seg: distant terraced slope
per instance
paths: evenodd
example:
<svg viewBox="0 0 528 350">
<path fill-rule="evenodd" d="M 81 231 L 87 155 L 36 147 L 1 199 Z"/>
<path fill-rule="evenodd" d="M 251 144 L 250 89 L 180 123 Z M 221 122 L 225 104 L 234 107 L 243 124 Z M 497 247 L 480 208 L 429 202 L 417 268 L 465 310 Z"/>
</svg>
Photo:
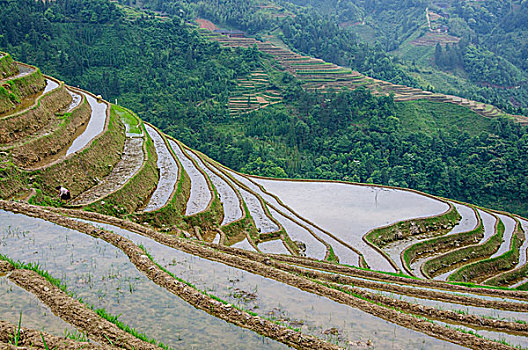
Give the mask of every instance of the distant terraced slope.
<svg viewBox="0 0 528 350">
<path fill-rule="evenodd" d="M 456 104 L 468 108 L 484 117 L 493 118 L 500 116 L 511 116 L 521 124 L 528 124 L 528 120 L 525 116 L 507 114 L 494 106 L 455 96 L 432 92 L 396 84 L 369 77 L 351 69 L 342 67 L 311 57 L 298 54 L 285 47 L 276 45 L 270 41 L 263 42 L 252 38 L 242 38 L 225 36 L 202 28 L 201 33 L 206 37 L 228 47 L 251 47 L 255 45 L 261 51 L 271 55 L 288 71 L 302 81 L 305 88 L 321 91 L 337 90 L 343 88 L 356 88 L 362 86 L 369 89 L 376 94 L 393 94 L 395 102 L 402 101 L 425 100 L 436 102 Z M 236 108 L 243 106 L 243 99 L 234 100 Z M 246 104 L 250 105 L 251 101 Z"/>
</svg>

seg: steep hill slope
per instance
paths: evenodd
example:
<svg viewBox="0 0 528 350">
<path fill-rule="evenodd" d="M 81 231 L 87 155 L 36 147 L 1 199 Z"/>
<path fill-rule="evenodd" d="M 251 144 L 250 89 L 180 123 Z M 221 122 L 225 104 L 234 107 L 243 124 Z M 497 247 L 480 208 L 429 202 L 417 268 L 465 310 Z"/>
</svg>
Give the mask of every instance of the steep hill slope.
<svg viewBox="0 0 528 350">
<path fill-rule="evenodd" d="M 506 349 L 527 344 L 526 310 L 528 275 L 526 260 L 528 219 L 402 188 L 339 181 L 287 180 L 249 176 L 230 169 L 157 130 L 130 111 L 46 76 L 42 77 L 53 87 L 28 96 L 32 105 L 0 120 L 1 127 L 14 115 L 33 126 L 32 112 L 59 91 L 66 90 L 43 114 L 48 124 L 24 135 L 14 128 L 10 134 L 19 136 L 16 144 L 3 143 L 0 211 L 2 240 L 0 247 L 0 279 L 20 296 L 7 302 L 12 306 L 36 295 L 38 308 L 50 308 L 55 315 L 47 321 L 34 313 L 24 313 L 22 319 L 30 328 L 50 331 L 41 337 L 40 349 L 60 341 L 55 327 L 74 327 L 95 341 L 94 349 L 108 341 L 116 348 L 154 348 L 161 344 L 139 333 L 144 332 L 170 346 L 241 346 L 314 348 L 407 346 L 435 348 L 458 347 Z M 42 154 L 37 165 L 20 161 L 27 154 L 41 153 L 41 137 L 55 146 L 53 155 Z M 56 201 L 55 185 L 69 187 L 73 198 L 67 204 Z M 83 127 L 64 138 L 63 125 L 75 124 L 76 115 L 85 120 Z M 2 327 L 11 330 L 16 320 L 1 307 Z M 196 336 L 205 323 L 211 332 Z M 157 318 L 163 316 L 165 327 L 158 327 Z M 28 344 L 33 341 L 23 337 L 18 344 Z M 265 340 L 255 336 L 254 332 L 266 336 Z M 120 321 L 109 312 L 122 315 Z M 11 340 L 0 338 L 5 345 Z"/>
</svg>

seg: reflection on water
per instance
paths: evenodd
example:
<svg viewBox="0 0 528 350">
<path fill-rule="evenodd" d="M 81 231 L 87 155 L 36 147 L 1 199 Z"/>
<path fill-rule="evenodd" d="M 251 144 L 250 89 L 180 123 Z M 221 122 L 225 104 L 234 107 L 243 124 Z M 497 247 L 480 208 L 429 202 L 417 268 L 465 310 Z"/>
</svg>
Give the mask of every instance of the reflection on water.
<svg viewBox="0 0 528 350">
<path fill-rule="evenodd" d="M 458 348 L 457 346 L 388 322 L 361 311 L 273 280 L 216 262 L 194 256 L 160 244 L 148 238 L 111 225 L 95 223 L 95 225 L 108 229 L 130 239 L 137 244 L 142 244 L 157 262 L 179 277 L 193 284 L 198 288 L 209 292 L 229 302 L 268 317 L 284 321 L 306 333 L 337 341 L 343 346 L 358 340 L 371 340 L 376 348 L 383 349 L 387 348 L 432 349 L 445 349 Z M 333 327 L 337 330 L 338 335 L 331 335 Z"/>
<path fill-rule="evenodd" d="M 9 322 L 14 325 L 18 325 L 20 317 L 20 313 L 22 313 L 22 327 L 38 330 L 42 330 L 53 335 L 60 336 L 64 336 L 65 329 L 71 332 L 75 330 L 75 328 L 58 317 L 54 315 L 48 307 L 41 303 L 37 297 L 11 282 L 4 276 L 0 275 L 0 319 Z"/>
<path fill-rule="evenodd" d="M 86 93 L 82 93 L 87 100 L 91 108 L 91 114 L 90 119 L 87 126 L 83 133 L 74 140 L 71 146 L 67 149 L 66 155 L 72 154 L 80 150 L 90 143 L 92 140 L 104 130 L 106 119 L 107 104 L 102 102 L 98 102 L 92 95 Z"/>
<path fill-rule="evenodd" d="M 75 231 L 38 219 L 16 214 L 0 211 L 0 235 L 2 243 L 0 253 L 25 262 L 37 262 L 54 277 L 61 278 L 76 295 L 83 298 L 86 303 L 94 305 L 99 308 L 103 307 L 109 312 L 115 315 L 120 315 L 120 320 L 142 332 L 175 348 L 218 349 L 239 348 L 241 343 L 250 348 L 285 348 L 281 343 L 270 340 L 248 330 L 237 327 L 194 308 L 179 298 L 153 283 L 135 268 L 121 251 L 105 242 Z"/>
<path fill-rule="evenodd" d="M 353 246 L 362 252 L 369 266 L 375 270 L 395 272 L 390 264 L 381 254 L 366 244 L 362 239 L 363 235 L 371 229 L 403 220 L 440 214 L 448 209 L 448 205 L 437 200 L 413 192 L 372 186 L 363 186 L 339 183 L 317 182 L 283 181 L 253 178 L 254 181 L 262 185 L 267 191 L 276 195 L 288 206 L 302 216 L 320 226 Z"/>
<path fill-rule="evenodd" d="M 191 185 L 190 196 L 187 203 L 185 215 L 192 215 L 204 211 L 207 207 L 212 198 L 207 182 L 202 173 L 198 170 L 194 164 L 180 148 L 178 144 L 173 139 L 168 141 L 183 167 L 189 176 L 191 181 Z"/>
</svg>

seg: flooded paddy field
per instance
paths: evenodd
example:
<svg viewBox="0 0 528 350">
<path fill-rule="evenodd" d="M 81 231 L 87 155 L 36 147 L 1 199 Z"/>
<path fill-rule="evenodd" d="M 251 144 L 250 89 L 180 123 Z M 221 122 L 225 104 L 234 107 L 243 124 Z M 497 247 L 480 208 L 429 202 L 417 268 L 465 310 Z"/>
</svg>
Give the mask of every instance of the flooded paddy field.
<svg viewBox="0 0 528 350">
<path fill-rule="evenodd" d="M 458 224 L 444 236 L 453 235 L 462 232 L 468 231 L 474 229 L 478 222 L 475 212 L 471 207 L 456 203 L 452 203 L 462 218 Z M 421 239 L 417 239 L 412 236 L 406 239 L 387 244 L 383 249 L 397 265 L 401 271 L 405 271 L 401 257 L 401 253 L 407 248 L 417 243 L 428 241 L 430 237 Z M 411 264 L 411 269 L 415 276 L 424 278 L 419 268 L 419 263 L 415 262 L 414 264 Z"/>
<path fill-rule="evenodd" d="M 419 348 L 423 343 L 426 348 L 449 349 L 456 346 L 419 333 L 394 324 L 358 310 L 265 277 L 219 263 L 191 255 L 160 244 L 151 239 L 112 225 L 97 223 L 93 225 L 110 230 L 130 239 L 136 244 L 141 244 L 153 256 L 154 260 L 179 277 L 208 292 L 229 302 L 267 317 L 279 320 L 310 334 L 336 341 L 345 346 L 349 342 L 370 340 L 377 349 L 392 345 Z"/>
<path fill-rule="evenodd" d="M 191 183 L 191 187 L 190 196 L 187 203 L 185 215 L 193 215 L 205 210 L 212 199 L 212 194 L 207 183 L 207 181 L 202 173 L 198 169 L 184 151 L 182 150 L 177 142 L 173 140 L 169 140 L 172 149 L 178 158 L 184 169 L 190 177 Z"/>
<path fill-rule="evenodd" d="M 262 185 L 267 191 L 280 197 L 283 203 L 294 210 L 300 215 L 331 232 L 344 241 L 351 244 L 359 250 L 365 258 L 368 265 L 375 270 L 394 272 L 394 268 L 380 253 L 365 243 L 362 238 L 365 233 L 372 229 L 402 220 L 441 214 L 448 209 L 448 204 L 413 192 L 386 188 L 338 183 L 302 181 L 285 181 L 254 178 L 255 182 Z"/>
<path fill-rule="evenodd" d="M 66 156 L 75 153 L 79 151 L 89 144 L 96 136 L 103 132 L 105 125 L 107 117 L 107 110 L 108 106 L 107 103 L 98 101 L 90 94 L 82 92 L 82 93 L 87 100 L 91 108 L 91 116 L 87 126 L 82 134 L 76 138 L 66 152 Z"/>
<path fill-rule="evenodd" d="M 190 150 L 188 153 L 198 164 L 210 178 L 219 196 L 219 198 L 223 206 L 224 216 L 220 226 L 226 225 L 242 218 L 244 214 L 241 205 L 240 201 L 234 188 L 230 186 L 226 180 L 215 172 L 208 168 L 200 158 Z"/>
<path fill-rule="evenodd" d="M 324 260 L 326 253 L 326 248 L 314 235 L 328 244 L 341 263 L 358 266 L 359 264 L 359 254 L 354 250 L 338 241 L 327 233 L 323 231 L 312 223 L 285 206 L 278 202 L 276 198 L 265 192 L 255 183 L 253 178 L 243 176 L 226 168 L 221 169 L 232 176 L 238 181 L 246 186 L 257 195 L 261 197 L 268 205 L 272 215 L 284 228 L 292 240 L 300 241 L 306 245 L 306 256 Z M 313 231 L 313 235 L 307 231 L 307 229 Z M 301 223 L 304 227 L 301 226 L 297 223 Z"/>
<path fill-rule="evenodd" d="M 66 283 L 69 290 L 89 304 L 99 308 L 105 308 L 110 314 L 119 315 L 119 320 L 156 339 L 174 348 L 211 347 L 216 346 L 230 348 L 238 344 L 247 344 L 251 347 L 277 349 L 286 347 L 280 343 L 270 340 L 248 330 L 240 328 L 194 308 L 171 293 L 155 284 L 137 270 L 124 254 L 112 245 L 81 233 L 46 221 L 4 211 L 0 211 L 2 243 L 0 253 L 27 263 L 39 263 L 42 269 Z"/>
<path fill-rule="evenodd" d="M 171 195 L 174 191 L 178 178 L 178 172 L 179 168 L 176 161 L 170 152 L 161 135 L 157 130 L 149 125 L 144 125 L 147 131 L 154 143 L 157 155 L 157 166 L 160 172 L 160 177 L 156 188 L 145 208 L 144 211 L 153 211 L 159 209 L 165 205 L 166 205 Z"/>
<path fill-rule="evenodd" d="M 76 332 L 74 327 L 53 314 L 51 310 L 45 305 L 34 295 L 7 279 L 5 275 L 0 274 L 0 319 L 10 322 L 11 324 L 18 325 L 20 318 L 22 327 L 41 330 L 56 336 L 64 336 L 66 331 L 72 333 Z"/>
</svg>

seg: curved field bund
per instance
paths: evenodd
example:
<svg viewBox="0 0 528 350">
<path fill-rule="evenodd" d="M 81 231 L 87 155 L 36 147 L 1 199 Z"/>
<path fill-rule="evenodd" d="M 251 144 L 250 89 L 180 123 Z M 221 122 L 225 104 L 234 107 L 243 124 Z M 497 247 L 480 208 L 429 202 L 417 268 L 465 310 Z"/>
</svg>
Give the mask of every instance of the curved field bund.
<svg viewBox="0 0 528 350">
<path fill-rule="evenodd" d="M 62 339 L 56 327 L 69 327 L 85 333 L 99 346 L 111 343 L 114 348 L 155 348 L 159 341 L 174 347 L 193 347 L 199 339 L 206 348 L 214 348 L 219 340 L 227 348 L 246 343 L 258 347 L 281 348 L 286 345 L 298 348 L 376 347 L 479 348 L 505 349 L 528 346 L 528 293 L 523 291 L 528 281 L 526 228 L 528 220 L 407 189 L 333 181 L 291 180 L 262 178 L 237 173 L 158 131 L 124 108 L 115 108 L 86 92 L 74 90 L 73 97 L 60 82 L 35 98 L 26 111 L 37 109 L 59 90 L 67 95 L 60 109 L 69 119 L 88 108 L 90 121 L 98 121 L 98 127 L 82 129 L 68 145 L 62 146 L 60 156 L 34 169 L 22 169 L 9 158 L 2 160 L 1 196 L 5 199 L 16 197 L 39 206 L 12 201 L 0 201 L 0 261 L 0 268 L 8 274 L 0 277 L 34 302 L 22 307 L 28 335 L 48 324 L 44 338 L 54 343 Z M 61 133 L 61 123 L 51 123 L 20 138 L 29 142 Z M 288 57 L 292 67 L 312 68 L 314 73 L 340 69 L 318 68 L 321 61 Z M 10 300 L 0 311 L 6 330 L 17 326 Z M 73 197 L 69 203 L 58 203 L 54 188 L 57 184 L 69 188 Z M 12 152 L 30 155 L 23 142 L 2 145 Z M 31 310 L 49 310 L 57 317 L 49 321 L 39 321 L 39 313 Z M 208 331 L 203 339 L 194 336 L 205 323 Z M 254 79 L 263 79 L 259 72 Z"/>
</svg>

